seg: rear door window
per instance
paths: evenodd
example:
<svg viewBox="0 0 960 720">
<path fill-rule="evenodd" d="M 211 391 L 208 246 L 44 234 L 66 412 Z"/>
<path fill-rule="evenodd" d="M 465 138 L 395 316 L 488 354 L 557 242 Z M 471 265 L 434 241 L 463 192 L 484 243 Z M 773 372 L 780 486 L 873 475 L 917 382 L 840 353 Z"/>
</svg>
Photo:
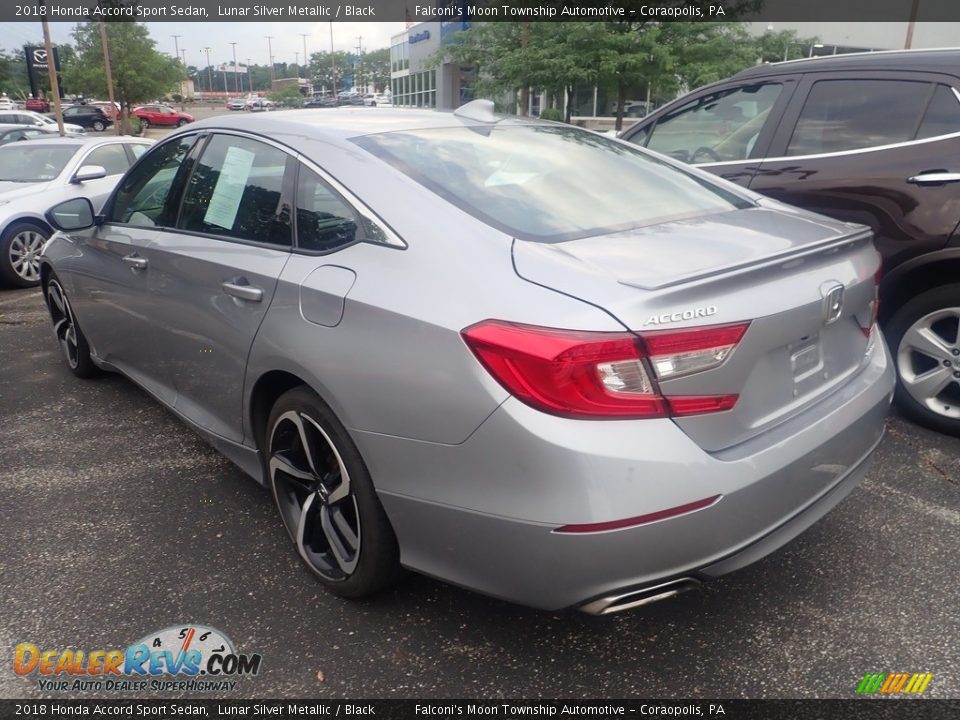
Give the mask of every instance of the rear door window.
<svg viewBox="0 0 960 720">
<path fill-rule="evenodd" d="M 283 184 L 288 155 L 279 149 L 252 139 L 226 135 L 215 135 L 210 139 L 197 163 L 186 189 L 178 227 L 184 230 L 288 247 L 292 244 L 289 208 L 283 204 Z"/>
<path fill-rule="evenodd" d="M 905 80 L 865 79 L 844 79 L 840 80 L 821 80 L 814 83 L 807 97 L 788 145 L 786 155 L 793 156 L 833 153 L 885 145 L 913 140 L 932 89 L 931 83 Z"/>
<path fill-rule="evenodd" d="M 916 139 L 932 137 L 953 133 L 960 132 L 960 96 L 953 88 L 942 84 L 938 84 L 926 109 L 923 120 L 917 133 Z"/>
<path fill-rule="evenodd" d="M 744 160 L 750 158 L 761 131 L 784 87 L 778 82 L 725 89 L 699 98 L 663 116 L 655 125 L 646 143 L 647 148 L 689 163 L 702 163 Z"/>
</svg>

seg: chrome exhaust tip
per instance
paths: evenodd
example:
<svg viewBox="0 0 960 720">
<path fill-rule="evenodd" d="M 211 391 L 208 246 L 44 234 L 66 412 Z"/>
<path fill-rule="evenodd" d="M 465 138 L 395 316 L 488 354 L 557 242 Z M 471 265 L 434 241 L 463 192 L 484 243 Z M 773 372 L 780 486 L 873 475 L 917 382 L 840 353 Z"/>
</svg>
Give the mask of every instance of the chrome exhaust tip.
<svg viewBox="0 0 960 720">
<path fill-rule="evenodd" d="M 583 612 L 593 615 L 607 615 L 625 611 L 664 600 L 678 595 L 684 592 L 700 588 L 701 582 L 693 577 L 686 577 L 661 584 L 606 596 L 592 601 L 578 608 Z"/>
</svg>

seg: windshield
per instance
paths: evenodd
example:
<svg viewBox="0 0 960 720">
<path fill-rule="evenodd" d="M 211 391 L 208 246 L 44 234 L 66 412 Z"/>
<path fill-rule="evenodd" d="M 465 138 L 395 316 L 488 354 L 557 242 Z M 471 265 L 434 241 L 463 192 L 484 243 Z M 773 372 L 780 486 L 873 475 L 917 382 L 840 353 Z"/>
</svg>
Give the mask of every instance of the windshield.
<svg viewBox="0 0 960 720">
<path fill-rule="evenodd" d="M 749 201 L 710 182 L 672 166 L 640 150 L 587 131 L 563 126 L 500 125 L 492 127 L 464 127 L 396 132 L 359 137 L 353 141 L 476 218 L 518 238 L 552 242 L 611 233 L 681 219 L 686 219 L 752 206 Z"/>
<path fill-rule="evenodd" d="M 79 148 L 79 145 L 44 145 L 31 143 L 0 146 L 0 181 L 25 182 L 42 182 L 54 179 L 60 174 Z"/>
</svg>

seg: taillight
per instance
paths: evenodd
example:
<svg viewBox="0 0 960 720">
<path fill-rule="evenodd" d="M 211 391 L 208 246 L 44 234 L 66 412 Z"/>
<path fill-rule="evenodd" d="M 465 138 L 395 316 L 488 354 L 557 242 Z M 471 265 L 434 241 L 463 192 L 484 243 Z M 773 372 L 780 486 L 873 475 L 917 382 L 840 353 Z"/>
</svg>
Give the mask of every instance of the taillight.
<svg viewBox="0 0 960 720">
<path fill-rule="evenodd" d="M 576 331 L 536 327 L 490 320 L 468 327 L 461 333 L 465 341 L 487 370 L 514 396 L 535 408 L 561 416 L 590 419 L 605 418 L 650 418 L 718 412 L 731 409 L 739 398 L 735 394 L 703 396 L 662 396 L 651 375 L 648 362 L 653 361 L 656 376 L 665 379 L 713 368 L 723 362 L 746 331 L 748 324 L 691 330 L 658 332 L 639 337 L 631 333 Z"/>
<path fill-rule="evenodd" d="M 869 306 L 868 321 L 867 326 L 858 321 L 865 337 L 870 338 L 873 329 L 877 322 L 879 311 L 879 287 L 882 276 L 882 260 L 874 275 L 874 297 Z"/>
</svg>

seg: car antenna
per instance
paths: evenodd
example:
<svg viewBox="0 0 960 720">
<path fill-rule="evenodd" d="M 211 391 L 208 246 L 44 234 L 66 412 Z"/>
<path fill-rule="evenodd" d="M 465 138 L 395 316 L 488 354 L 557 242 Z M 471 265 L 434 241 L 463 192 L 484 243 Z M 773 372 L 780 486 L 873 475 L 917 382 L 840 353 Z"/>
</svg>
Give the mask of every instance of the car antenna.
<svg viewBox="0 0 960 720">
<path fill-rule="evenodd" d="M 462 118 L 487 123 L 496 123 L 503 118 L 495 113 L 495 106 L 493 101 L 488 99 L 476 99 L 461 106 L 454 111 L 453 115 Z"/>
</svg>

